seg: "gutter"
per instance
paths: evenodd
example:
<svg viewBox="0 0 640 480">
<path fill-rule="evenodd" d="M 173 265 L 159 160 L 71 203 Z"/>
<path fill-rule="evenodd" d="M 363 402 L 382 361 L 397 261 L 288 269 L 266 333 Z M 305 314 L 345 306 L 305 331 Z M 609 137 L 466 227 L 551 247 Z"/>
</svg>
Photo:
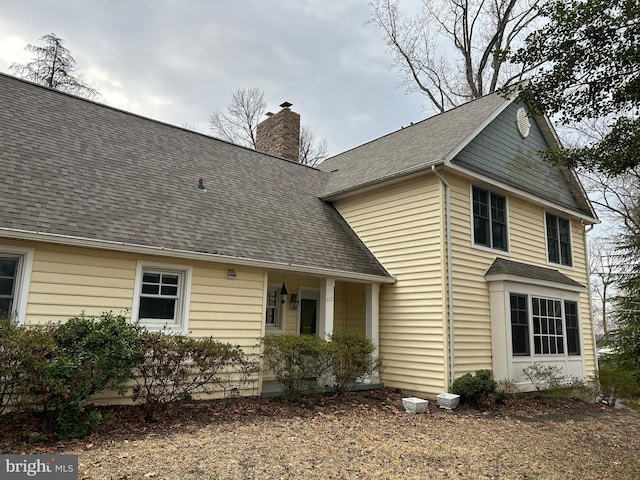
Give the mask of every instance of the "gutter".
<svg viewBox="0 0 640 480">
<path fill-rule="evenodd" d="M 445 190 L 445 211 L 446 233 L 447 278 L 448 302 L 448 323 L 449 349 L 449 384 L 448 390 L 455 380 L 454 329 L 453 289 L 452 267 L 451 240 L 450 200 L 450 187 L 448 183 L 438 171 L 435 165 L 432 165 L 431 170 L 436 175 L 443 185 Z"/>
<path fill-rule="evenodd" d="M 239 265 L 300 273 L 332 278 L 350 280 L 365 283 L 392 284 L 396 282 L 395 277 L 386 277 L 369 274 L 332 270 L 327 268 L 306 266 L 281 262 L 276 262 L 202 252 L 196 252 L 165 247 L 141 245 L 132 243 L 93 239 L 75 236 L 0 227 L 0 238 L 6 238 L 40 242 L 68 246 L 73 246 L 146 255 L 159 255 L 168 257 L 218 263 Z"/>
</svg>

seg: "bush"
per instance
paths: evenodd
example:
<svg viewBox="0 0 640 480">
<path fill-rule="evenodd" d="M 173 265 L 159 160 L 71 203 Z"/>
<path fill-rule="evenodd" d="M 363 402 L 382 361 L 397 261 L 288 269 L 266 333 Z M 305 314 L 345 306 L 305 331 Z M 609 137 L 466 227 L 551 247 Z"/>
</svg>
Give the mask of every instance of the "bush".
<svg viewBox="0 0 640 480">
<path fill-rule="evenodd" d="M 615 406 L 618 398 L 630 398 L 638 394 L 639 390 L 637 381 L 634 375 L 630 372 L 621 369 L 613 368 L 601 368 L 596 378 L 599 384 L 601 394 L 604 402 L 611 407 Z"/>
<path fill-rule="evenodd" d="M 265 369 L 274 373 L 283 390 L 284 399 L 298 401 L 303 393 L 318 394 L 324 389 L 317 384 L 317 380 L 330 372 L 332 351 L 329 343 L 317 337 L 305 335 L 299 336 L 291 334 L 271 335 L 262 339 L 264 364 Z"/>
<path fill-rule="evenodd" d="M 111 311 L 103 314 L 97 320 L 83 315 L 72 318 L 60 325 L 49 325 L 43 328 L 41 332 L 52 337 L 56 349 L 44 358 L 44 372 L 40 378 L 34 378 L 25 395 L 36 408 L 43 411 L 46 421 L 56 426 L 58 436 L 64 438 L 83 436 L 91 432 L 100 420 L 98 412 L 86 412 L 85 409 L 91 397 L 110 387 L 122 395 L 126 392 L 125 383 L 132 378 L 133 371 L 138 365 L 142 343 L 141 329 L 138 325 L 129 323 L 123 315 L 114 315 Z"/>
<path fill-rule="evenodd" d="M 461 400 L 466 403 L 469 403 L 475 406 L 479 406 L 495 393 L 497 385 L 490 370 L 479 370 L 473 375 L 468 373 L 456 379 L 452 386 L 452 393 L 460 395 Z"/>
<path fill-rule="evenodd" d="M 195 393 L 212 393 L 216 391 L 236 392 L 249 381 L 252 376 L 259 370 L 257 362 L 247 358 L 240 348 L 208 338 L 199 339 L 185 336 L 167 335 L 161 332 L 145 332 L 140 365 L 136 376 L 133 397 L 134 401 L 144 402 L 145 414 L 150 419 L 158 410 L 166 409 L 167 403 L 191 399 Z"/>
<path fill-rule="evenodd" d="M 535 389 L 539 392 L 543 390 L 553 390 L 561 388 L 563 377 L 561 368 L 553 365 L 544 365 L 540 363 L 534 363 L 534 364 L 523 369 L 523 373 L 528 380 L 534 385 Z"/>
<path fill-rule="evenodd" d="M 48 328 L 28 328 L 16 325 L 12 319 L 0 319 L 0 326 L 0 387 L 0 416 L 9 411 L 18 412 L 29 409 L 33 399 L 26 393 L 46 377 L 46 365 L 45 360 L 53 355 L 57 348 Z"/>
<path fill-rule="evenodd" d="M 337 395 L 340 395 L 344 393 L 349 385 L 356 379 L 379 370 L 381 363 L 380 359 L 373 359 L 372 355 L 375 353 L 375 347 L 371 340 L 361 333 L 341 332 L 334 332 L 331 337 L 330 349 L 331 351 L 331 370 L 335 378 Z"/>
</svg>

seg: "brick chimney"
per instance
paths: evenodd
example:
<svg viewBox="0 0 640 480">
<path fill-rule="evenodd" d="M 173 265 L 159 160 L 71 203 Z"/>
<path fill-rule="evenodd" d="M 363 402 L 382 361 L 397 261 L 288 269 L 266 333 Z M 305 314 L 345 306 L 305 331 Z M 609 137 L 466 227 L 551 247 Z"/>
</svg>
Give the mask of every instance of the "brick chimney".
<svg viewBox="0 0 640 480">
<path fill-rule="evenodd" d="M 292 104 L 285 102 L 280 105 L 283 108 L 276 114 L 267 113 L 268 118 L 259 124 L 257 126 L 256 136 L 257 150 L 266 153 L 294 161 L 299 161 L 300 118 L 299 114 L 290 110 Z"/>
</svg>

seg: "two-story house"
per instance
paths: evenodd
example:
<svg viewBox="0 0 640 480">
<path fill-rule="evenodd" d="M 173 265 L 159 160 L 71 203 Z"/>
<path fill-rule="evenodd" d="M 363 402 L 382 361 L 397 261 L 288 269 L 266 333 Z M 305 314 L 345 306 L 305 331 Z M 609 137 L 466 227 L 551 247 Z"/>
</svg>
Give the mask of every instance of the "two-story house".
<svg viewBox="0 0 640 480">
<path fill-rule="evenodd" d="M 293 156 L 291 128 L 299 128 L 299 116 L 287 106 L 261 125 L 265 154 L 0 74 L 0 163 L 3 172 L 0 204 L 0 313 L 9 313 L 25 324 L 58 321 L 80 314 L 96 315 L 108 310 L 122 311 L 149 329 L 165 328 L 193 336 L 211 336 L 259 354 L 258 340 L 265 335 L 287 332 L 325 337 L 334 331 L 362 331 L 377 344 L 385 366 L 380 378 L 386 385 L 433 395 L 447 390 L 456 376 L 483 368 L 492 369 L 496 378 L 522 381 L 522 367 L 538 362 L 559 365 L 567 375 L 586 378 L 596 370 L 586 263 L 585 230 L 598 220 L 573 172 L 541 162 L 536 152 L 559 144 L 547 119 L 527 116 L 527 107 L 495 93 L 330 158 L 315 169 L 275 155 Z"/>
</svg>

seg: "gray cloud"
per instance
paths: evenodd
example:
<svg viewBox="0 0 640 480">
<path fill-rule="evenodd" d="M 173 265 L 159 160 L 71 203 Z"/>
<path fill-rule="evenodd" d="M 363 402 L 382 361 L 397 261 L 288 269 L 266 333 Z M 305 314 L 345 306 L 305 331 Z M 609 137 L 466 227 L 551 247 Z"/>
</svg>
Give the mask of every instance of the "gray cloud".
<svg viewBox="0 0 640 480">
<path fill-rule="evenodd" d="M 206 133 L 208 115 L 214 110 L 225 106 L 232 92 L 241 86 L 263 89 L 270 109 L 275 110 L 283 100 L 290 101 L 318 136 L 326 137 L 334 154 L 370 140 L 423 117 L 421 99 L 416 95 L 408 97 L 397 87 L 398 77 L 391 69 L 391 59 L 377 29 L 364 25 L 369 12 L 368 4 L 360 0 L 318 1 L 311 0 L 247 1 L 229 2 L 171 0 L 90 2 L 64 0 L 53 2 L 41 0 L 0 0 L 0 27 L 4 33 L 0 43 L 0 70 L 8 72 L 11 40 L 21 39 L 25 43 L 36 43 L 42 34 L 54 32 L 65 39 L 82 72 L 102 92 L 105 103 L 176 125 L 189 124 Z"/>
</svg>

